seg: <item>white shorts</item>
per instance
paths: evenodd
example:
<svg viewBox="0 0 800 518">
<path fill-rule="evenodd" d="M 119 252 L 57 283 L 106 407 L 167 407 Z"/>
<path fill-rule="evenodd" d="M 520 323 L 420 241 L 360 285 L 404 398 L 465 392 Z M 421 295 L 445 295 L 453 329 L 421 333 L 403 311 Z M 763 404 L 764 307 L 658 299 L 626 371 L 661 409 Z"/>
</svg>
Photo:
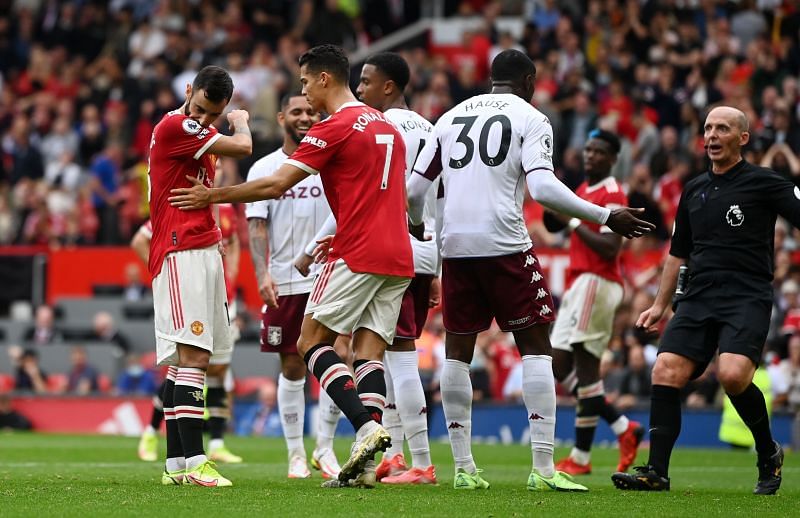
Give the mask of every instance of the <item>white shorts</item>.
<svg viewBox="0 0 800 518">
<path fill-rule="evenodd" d="M 338 334 L 349 334 L 360 328 L 367 328 L 378 334 L 389 344 L 393 343 L 403 295 L 412 279 L 403 277 L 352 272 L 341 257 L 334 262 L 327 263 L 316 278 L 304 312 Z"/>
<path fill-rule="evenodd" d="M 155 317 L 155 328 L 158 365 L 178 365 L 177 344 L 187 344 L 207 350 L 212 353 L 212 358 L 227 355 L 229 360 L 233 343 L 230 326 L 222 261 L 217 245 L 201 249 L 186 250 L 171 253 L 166 256 L 160 273 L 152 282 Z"/>
<path fill-rule="evenodd" d="M 237 313 L 236 301 L 235 300 L 228 303 L 228 316 L 230 324 L 231 346 L 227 353 L 213 353 L 209 361 L 209 365 L 229 365 L 232 360 L 232 355 L 234 351 L 236 342 L 240 339 L 241 333 L 235 321 Z M 226 384 L 227 384 L 228 375 L 231 371 L 229 368 L 226 372 Z M 229 391 L 226 387 L 226 391 Z"/>
<path fill-rule="evenodd" d="M 612 333 L 615 313 L 623 297 L 623 289 L 621 285 L 593 274 L 581 274 L 564 294 L 555 323 L 551 332 L 551 344 L 554 349 L 572 351 L 572 344 L 582 343 L 585 349 L 599 359 L 606 349 Z"/>
</svg>

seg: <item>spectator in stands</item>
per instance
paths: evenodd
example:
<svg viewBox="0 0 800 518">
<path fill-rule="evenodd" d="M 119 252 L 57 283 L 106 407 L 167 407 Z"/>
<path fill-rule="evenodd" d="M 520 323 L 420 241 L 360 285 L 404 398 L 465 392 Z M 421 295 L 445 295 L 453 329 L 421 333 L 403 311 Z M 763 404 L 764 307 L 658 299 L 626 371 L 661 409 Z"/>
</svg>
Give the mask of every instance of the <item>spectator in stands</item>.
<svg viewBox="0 0 800 518">
<path fill-rule="evenodd" d="M 23 415 L 13 409 L 11 405 L 11 401 L 8 395 L 4 394 L 0 394 L 0 431 L 11 430 L 32 430 L 32 423 Z"/>
<path fill-rule="evenodd" d="M 149 396 L 155 393 L 160 384 L 157 373 L 151 368 L 145 365 L 142 357 L 134 353 L 132 353 L 127 356 L 125 369 L 118 378 L 116 385 L 116 392 L 120 395 L 130 395 Z"/>
<path fill-rule="evenodd" d="M 242 417 L 237 428 L 237 435 L 243 435 L 263 436 L 272 437 L 283 437 L 280 417 L 277 404 L 277 385 L 275 381 L 271 379 L 266 379 L 264 384 L 258 389 L 258 400 L 257 404 L 252 406 Z"/>
<path fill-rule="evenodd" d="M 44 345 L 62 341 L 63 337 L 61 333 L 54 324 L 54 311 L 49 305 L 42 305 L 36 308 L 34 325 L 27 330 L 23 337 L 25 341 L 37 345 Z"/>
<path fill-rule="evenodd" d="M 71 351 L 71 368 L 68 375 L 67 392 L 78 395 L 87 395 L 99 391 L 99 375 L 95 367 L 88 363 L 87 353 L 83 346 L 74 346 Z"/>
<path fill-rule="evenodd" d="M 125 300 L 134 302 L 142 300 L 147 295 L 148 291 L 147 287 L 142 283 L 140 270 L 137 264 L 133 263 L 128 263 L 125 268 L 126 284 L 124 290 L 124 296 Z"/>
<path fill-rule="evenodd" d="M 123 335 L 116 328 L 114 320 L 111 314 L 102 310 L 94 316 L 93 327 L 96 339 L 100 341 L 115 345 L 119 348 L 121 354 L 127 354 L 130 350 L 130 346 L 128 338 Z"/>
<path fill-rule="evenodd" d="M 651 387 L 650 374 L 650 370 L 645 360 L 644 351 L 644 347 L 637 345 L 627 348 L 627 366 L 623 369 L 620 383 L 618 393 L 614 394 L 609 394 L 609 399 L 613 400 L 616 407 L 621 410 L 626 410 L 636 406 L 641 402 L 646 402 L 650 396 Z"/>
<path fill-rule="evenodd" d="M 37 394 L 44 394 L 48 392 L 47 379 L 47 374 L 40 368 L 38 354 L 34 349 L 26 349 L 21 355 L 18 361 L 18 366 L 16 370 L 15 385 L 15 390 L 33 392 Z"/>
</svg>

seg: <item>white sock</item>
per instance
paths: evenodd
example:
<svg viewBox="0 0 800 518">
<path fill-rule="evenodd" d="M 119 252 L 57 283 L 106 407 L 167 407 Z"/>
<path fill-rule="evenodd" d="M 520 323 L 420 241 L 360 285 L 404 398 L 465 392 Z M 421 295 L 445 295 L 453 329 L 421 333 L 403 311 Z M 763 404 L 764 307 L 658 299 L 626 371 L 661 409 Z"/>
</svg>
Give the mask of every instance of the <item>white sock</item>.
<svg viewBox="0 0 800 518">
<path fill-rule="evenodd" d="M 356 442 L 361 441 L 365 437 L 373 432 L 380 426 L 377 422 L 373 420 L 369 420 L 356 431 Z"/>
<path fill-rule="evenodd" d="M 573 447 L 569 456 L 575 463 L 584 466 L 589 465 L 591 457 L 591 453 L 581 450 L 577 448 Z"/>
<path fill-rule="evenodd" d="M 610 424 L 610 426 L 615 435 L 620 435 L 627 431 L 629 424 L 629 420 L 626 415 L 622 415 L 616 420 Z"/>
<path fill-rule="evenodd" d="M 392 385 L 397 388 L 394 392 L 396 404 L 402 426 L 402 431 L 407 439 L 412 458 L 412 467 L 424 468 L 431 465 L 430 451 L 427 426 L 427 410 L 424 393 L 418 367 L 418 355 L 416 351 L 386 351 L 384 360 L 387 367 L 387 372 L 391 373 Z"/>
<path fill-rule="evenodd" d="M 473 391 L 469 374 L 469 365 L 457 360 L 447 359 L 443 367 L 440 386 L 444 413 L 456 469 L 462 468 L 469 473 L 475 473 L 476 469 L 471 450 L 471 415 Z"/>
<path fill-rule="evenodd" d="M 207 461 L 206 455 L 200 454 L 186 459 L 186 471 L 190 471 L 201 464 Z"/>
<path fill-rule="evenodd" d="M 340 419 L 341 411 L 325 390 L 320 390 L 319 394 L 318 407 L 317 448 L 320 449 L 326 448 L 333 449 L 333 440 L 336 428 Z"/>
<path fill-rule="evenodd" d="M 224 439 L 218 438 L 216 439 L 211 439 L 209 442 L 208 450 L 211 451 L 224 447 Z"/>
<path fill-rule="evenodd" d="M 182 471 L 186 469 L 186 459 L 183 457 L 177 457 L 173 458 L 167 458 L 165 467 L 168 472 Z"/>
<path fill-rule="evenodd" d="M 552 369 L 552 357 L 544 355 L 526 355 L 522 357 L 523 367 L 523 398 L 527 411 L 529 420 L 533 467 L 541 475 L 546 478 L 552 477 L 555 472 L 553 461 L 555 421 L 556 402 L 555 389 L 555 382 Z"/>
<path fill-rule="evenodd" d="M 384 457 L 388 459 L 398 454 L 403 454 L 404 439 L 403 430 L 399 411 L 397 406 L 389 359 L 391 353 L 387 350 L 384 354 L 384 375 L 386 387 L 386 402 L 383 413 L 382 420 L 382 424 L 391 437 L 391 446 L 385 451 Z"/>
<path fill-rule="evenodd" d="M 281 372 L 278 381 L 277 402 L 284 435 L 288 451 L 304 451 L 303 436 L 305 405 L 304 392 L 305 379 L 297 380 L 290 380 L 284 377 Z"/>
</svg>

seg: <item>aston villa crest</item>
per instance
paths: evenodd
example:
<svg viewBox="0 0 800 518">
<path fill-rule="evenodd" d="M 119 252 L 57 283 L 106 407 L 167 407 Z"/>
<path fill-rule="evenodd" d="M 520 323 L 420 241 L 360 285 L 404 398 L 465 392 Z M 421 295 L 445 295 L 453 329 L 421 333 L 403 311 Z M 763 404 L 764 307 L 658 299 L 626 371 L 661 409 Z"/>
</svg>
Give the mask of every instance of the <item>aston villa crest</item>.
<svg viewBox="0 0 800 518">
<path fill-rule="evenodd" d="M 279 346 L 282 342 L 282 328 L 279 326 L 268 326 L 267 333 L 267 340 L 269 345 L 274 346 Z"/>
</svg>

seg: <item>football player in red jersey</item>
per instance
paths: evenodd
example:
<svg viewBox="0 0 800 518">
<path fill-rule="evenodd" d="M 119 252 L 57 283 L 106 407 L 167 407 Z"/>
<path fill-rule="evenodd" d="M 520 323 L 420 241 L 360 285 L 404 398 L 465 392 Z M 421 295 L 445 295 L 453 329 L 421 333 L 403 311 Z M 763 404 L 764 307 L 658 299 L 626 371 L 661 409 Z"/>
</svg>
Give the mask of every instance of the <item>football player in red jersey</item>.
<svg viewBox="0 0 800 518">
<path fill-rule="evenodd" d="M 233 344 L 221 254 L 219 248 L 221 233 L 210 208 L 188 212 L 170 206 L 168 199 L 171 189 L 192 185 L 188 178 L 206 185 L 213 185 L 215 173 L 214 156 L 246 157 L 253 151 L 247 112 L 235 109 L 226 116 L 235 133 L 231 136 L 223 136 L 211 125 L 223 112 L 233 94 L 233 83 L 228 73 L 220 67 L 208 66 L 200 71 L 191 85 L 187 85 L 185 103 L 179 108 L 165 115 L 153 131 L 149 157 L 150 209 L 153 232 L 149 262 L 152 277 L 158 363 L 170 365 L 163 398 L 167 432 L 167 458 L 162 484 L 187 483 L 209 487 L 230 486 L 231 482 L 219 474 L 205 454 L 203 443 L 204 386 L 210 357 L 230 354 Z"/>
<path fill-rule="evenodd" d="M 194 187 L 173 189 L 170 203 L 185 210 L 202 209 L 212 203 L 274 199 L 311 174 L 320 174 L 328 201 L 337 222 L 337 231 L 326 263 L 316 280 L 305 313 L 297 348 L 308 366 L 356 430 L 356 441 L 337 479 L 330 481 L 342 485 L 373 487 L 375 482 L 374 454 L 389 447 L 391 437 L 380 424 L 386 389 L 381 359 L 388 344 L 392 343 L 403 294 L 415 273 L 408 232 L 405 189 L 405 147 L 402 137 L 382 113 L 357 101 L 348 85 L 349 63 L 343 49 L 332 45 L 321 45 L 311 49 L 300 57 L 300 77 L 304 94 L 314 110 L 332 114 L 329 118 L 313 126 L 292 155 L 273 175 L 236 186 L 210 189 L 197 179 L 191 179 Z M 337 335 L 353 332 L 355 380 L 332 346 Z"/>
<path fill-rule="evenodd" d="M 573 475 L 591 473 L 590 452 L 599 416 L 606 420 L 618 437 L 620 454 L 617 471 L 625 472 L 634 461 L 644 430 L 640 424 L 619 413 L 605 398 L 603 382 L 600 376 L 600 360 L 612 335 L 615 312 L 623 297 L 623 285 L 619 263 L 622 237 L 614 233 L 606 226 L 565 217 L 554 212 L 547 212 L 551 229 L 568 228 L 572 235 L 570 246 L 570 265 L 567 275 L 568 288 L 563 297 L 556 321 L 551 332 L 551 342 L 553 349 L 553 367 L 556 378 L 571 392 L 577 391 L 577 404 L 575 424 L 575 444 L 569 456 L 556 464 L 557 469 Z M 620 142 L 617 136 L 605 130 L 596 129 L 591 131 L 583 151 L 584 170 L 588 179 L 577 188 L 576 194 L 587 201 L 612 209 L 627 205 L 627 199 L 620 184 L 610 174 L 620 148 Z"/>
</svg>

